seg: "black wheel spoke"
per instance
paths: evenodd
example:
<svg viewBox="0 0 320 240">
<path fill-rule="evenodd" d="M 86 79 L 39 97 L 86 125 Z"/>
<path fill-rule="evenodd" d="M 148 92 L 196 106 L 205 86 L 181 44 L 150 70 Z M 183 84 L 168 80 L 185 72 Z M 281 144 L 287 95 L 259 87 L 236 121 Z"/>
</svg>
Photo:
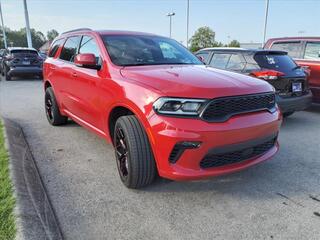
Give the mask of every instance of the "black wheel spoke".
<svg viewBox="0 0 320 240">
<path fill-rule="evenodd" d="M 125 178 L 126 177 L 128 176 L 128 150 L 127 148 L 125 135 L 122 129 L 118 127 L 116 130 L 116 135 L 115 144 L 117 163 L 121 176 Z"/>
</svg>

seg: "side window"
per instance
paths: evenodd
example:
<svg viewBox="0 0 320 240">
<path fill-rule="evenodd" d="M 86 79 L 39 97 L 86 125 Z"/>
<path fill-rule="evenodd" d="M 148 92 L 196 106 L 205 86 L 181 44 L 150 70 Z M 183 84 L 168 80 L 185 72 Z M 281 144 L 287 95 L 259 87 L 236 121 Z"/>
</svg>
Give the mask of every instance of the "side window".
<svg viewBox="0 0 320 240">
<path fill-rule="evenodd" d="M 244 72 L 248 73 L 255 70 L 259 70 L 261 69 L 257 62 L 254 59 L 253 55 L 251 54 L 244 54 L 244 56 L 246 63 L 244 70 Z"/>
<path fill-rule="evenodd" d="M 206 64 L 208 61 L 209 56 L 210 52 L 207 51 L 203 51 L 196 54 L 197 57 L 201 57 Z"/>
<path fill-rule="evenodd" d="M 307 59 L 320 60 L 320 42 L 307 42 L 305 51 L 304 58 Z"/>
<path fill-rule="evenodd" d="M 59 39 L 57 40 L 52 44 L 49 52 L 48 57 L 54 57 L 56 54 L 59 48 L 62 44 L 64 40 L 65 39 Z"/>
<path fill-rule="evenodd" d="M 240 54 L 232 54 L 232 56 L 230 58 L 226 68 L 229 70 L 238 71 L 242 71 L 244 69 L 245 65 L 245 61 L 242 55 Z"/>
<path fill-rule="evenodd" d="M 96 58 L 96 62 L 98 63 L 100 58 L 100 53 L 99 48 L 96 42 L 93 37 L 89 36 L 83 36 L 81 42 L 79 50 L 79 54 L 90 53 L 94 54 Z"/>
<path fill-rule="evenodd" d="M 71 37 L 67 39 L 61 51 L 60 58 L 61 59 L 67 61 L 73 62 L 74 60 L 74 58 L 77 53 L 78 45 L 79 47 L 80 36 L 75 36 L 77 37 Z"/>
<path fill-rule="evenodd" d="M 231 54 L 219 53 L 215 53 L 213 56 L 209 65 L 215 68 L 224 69 L 225 69 L 228 63 L 231 56 Z"/>
<path fill-rule="evenodd" d="M 277 42 L 279 43 L 274 43 L 271 48 L 271 49 L 276 50 L 280 50 L 288 52 L 288 56 L 289 55 L 293 58 L 300 58 L 301 54 L 301 42 Z"/>
</svg>

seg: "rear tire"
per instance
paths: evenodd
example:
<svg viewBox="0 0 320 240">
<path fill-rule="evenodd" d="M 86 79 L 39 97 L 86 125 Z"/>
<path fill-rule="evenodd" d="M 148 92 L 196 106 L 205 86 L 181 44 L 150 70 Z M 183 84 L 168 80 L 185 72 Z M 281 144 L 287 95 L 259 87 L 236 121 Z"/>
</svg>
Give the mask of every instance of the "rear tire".
<svg viewBox="0 0 320 240">
<path fill-rule="evenodd" d="M 287 117 L 291 116 L 294 112 L 294 111 L 290 112 L 283 113 L 283 117 L 287 118 Z"/>
<path fill-rule="evenodd" d="M 47 118 L 49 123 L 54 126 L 63 125 L 67 123 L 68 119 L 68 117 L 61 115 L 54 93 L 51 87 L 48 87 L 45 92 L 45 110 Z"/>
<path fill-rule="evenodd" d="M 8 73 L 7 69 L 6 69 L 4 74 L 5 76 L 6 81 L 10 81 L 11 79 L 11 77 Z"/>
<path fill-rule="evenodd" d="M 156 165 L 149 141 L 145 131 L 139 121 L 134 115 L 120 117 L 116 122 L 114 133 L 114 143 L 117 165 L 120 177 L 124 185 L 129 188 L 137 189 L 143 187 L 152 183 L 156 175 Z"/>
</svg>

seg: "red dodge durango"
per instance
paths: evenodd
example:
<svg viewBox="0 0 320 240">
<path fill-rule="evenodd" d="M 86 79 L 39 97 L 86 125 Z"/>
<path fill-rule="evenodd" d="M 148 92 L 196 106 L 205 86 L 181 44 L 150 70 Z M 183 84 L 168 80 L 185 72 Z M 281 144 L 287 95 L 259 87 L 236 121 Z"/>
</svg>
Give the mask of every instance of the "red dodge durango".
<svg viewBox="0 0 320 240">
<path fill-rule="evenodd" d="M 121 180 L 129 188 L 138 188 L 150 184 L 157 174 L 165 178 L 176 180 L 189 180 L 221 175 L 241 170 L 268 159 L 274 155 L 279 148 L 277 138 L 282 118 L 275 100 L 274 88 L 265 81 L 235 73 L 208 68 L 183 46 L 174 40 L 152 34 L 122 31 L 95 31 L 88 29 L 78 29 L 64 33 L 53 42 L 44 66 L 45 107 L 47 119 L 52 126 L 66 124 L 69 118 L 104 138 L 114 145 L 117 165 Z"/>
</svg>

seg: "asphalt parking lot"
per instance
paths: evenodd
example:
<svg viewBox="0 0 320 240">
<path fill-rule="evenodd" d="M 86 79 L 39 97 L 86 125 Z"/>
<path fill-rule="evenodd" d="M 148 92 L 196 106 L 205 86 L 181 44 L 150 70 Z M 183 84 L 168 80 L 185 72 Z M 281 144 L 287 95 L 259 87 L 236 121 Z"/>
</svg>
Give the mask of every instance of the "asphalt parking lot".
<svg viewBox="0 0 320 240">
<path fill-rule="evenodd" d="M 17 122 L 22 126 L 36 161 L 61 227 L 65 239 L 320 239 L 320 107 L 313 107 L 307 111 L 296 113 L 284 121 L 280 136 L 281 151 L 271 160 L 241 172 L 230 175 L 202 181 L 188 182 L 175 182 L 161 179 L 151 186 L 142 190 L 129 190 L 123 186 L 118 176 L 113 149 L 105 141 L 72 122 L 62 127 L 53 127 L 48 124 L 44 113 L 42 81 L 29 79 L 28 80 L 0 81 L 0 114 Z"/>
</svg>

